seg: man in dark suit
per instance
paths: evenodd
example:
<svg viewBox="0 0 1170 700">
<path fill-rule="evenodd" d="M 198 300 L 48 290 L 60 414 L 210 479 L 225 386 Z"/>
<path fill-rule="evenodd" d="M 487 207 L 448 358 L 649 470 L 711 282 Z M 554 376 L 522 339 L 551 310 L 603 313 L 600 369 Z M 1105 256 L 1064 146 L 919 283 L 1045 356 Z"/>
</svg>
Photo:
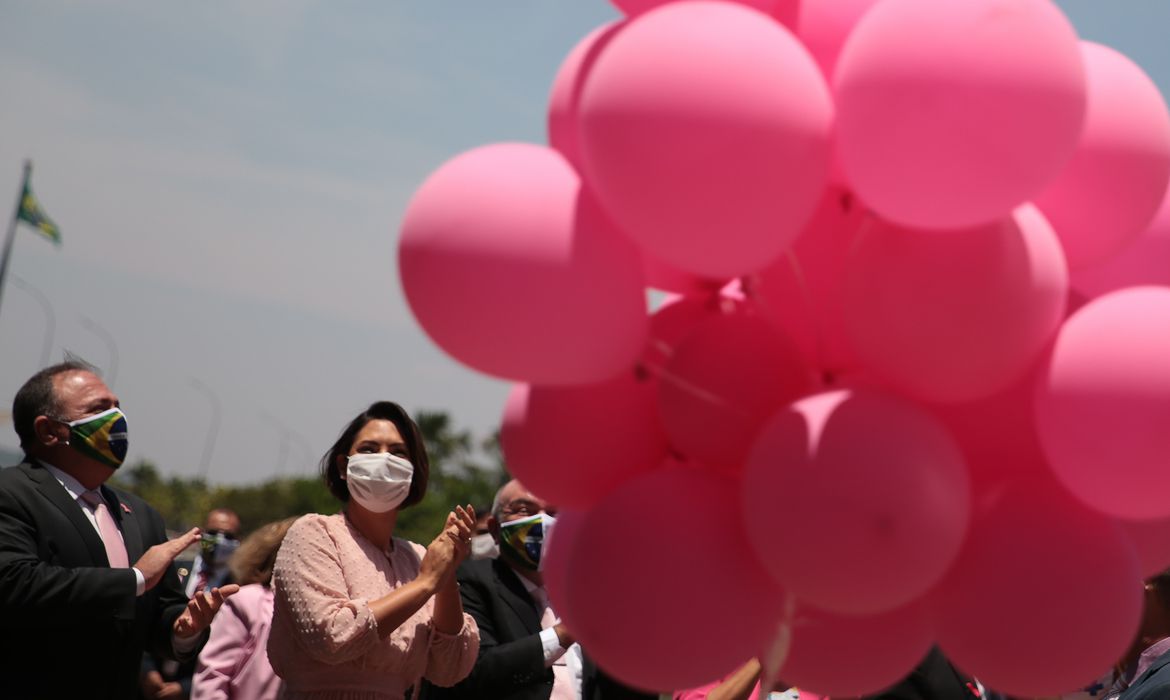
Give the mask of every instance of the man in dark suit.
<svg viewBox="0 0 1170 700">
<path fill-rule="evenodd" d="M 1122 664 L 1125 673 L 1119 683 L 1124 688 L 1126 681 L 1131 681 L 1117 700 L 1164 700 L 1170 697 L 1170 569 L 1150 578 L 1145 582 L 1142 620 L 1138 635 Z"/>
<path fill-rule="evenodd" d="M 144 648 L 173 657 L 196 655 L 219 605 L 238 587 L 226 587 L 187 601 L 173 563 L 175 556 L 198 539 L 198 528 L 168 542 L 161 516 L 143 500 L 104 485 L 124 459 L 127 445 L 126 423 L 117 398 L 89 366 L 72 360 L 40 371 L 21 387 L 13 402 L 13 421 L 27 459 L 21 465 L 0 471 L 0 693 L 6 698 L 135 698 L 139 665 Z"/>
<path fill-rule="evenodd" d="M 571 633 L 550 609 L 539 566 L 544 526 L 552 509 L 515 479 L 504 485 L 496 495 L 488 528 L 501 546 L 499 558 L 465 561 L 457 575 L 464 609 L 476 620 L 480 634 L 480 654 L 470 675 L 451 689 L 424 684 L 420 698 L 427 700 L 486 698 L 506 700 L 546 700 L 550 698 L 629 699 L 655 698 L 625 687 L 606 676 L 583 654 Z"/>
</svg>

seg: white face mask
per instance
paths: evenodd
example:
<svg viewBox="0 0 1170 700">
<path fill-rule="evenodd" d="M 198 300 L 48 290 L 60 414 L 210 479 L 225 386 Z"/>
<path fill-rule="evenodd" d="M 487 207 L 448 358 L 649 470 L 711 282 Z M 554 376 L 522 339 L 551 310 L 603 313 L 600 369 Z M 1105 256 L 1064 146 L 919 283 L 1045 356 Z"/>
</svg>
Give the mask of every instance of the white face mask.
<svg viewBox="0 0 1170 700">
<path fill-rule="evenodd" d="M 349 456 L 346 473 L 346 481 L 350 495 L 359 504 L 371 512 L 384 513 L 397 508 L 406 498 L 410 489 L 413 473 L 413 467 L 410 461 L 389 453 L 378 453 L 374 454 L 356 454 Z"/>
<path fill-rule="evenodd" d="M 489 532 L 484 534 L 473 536 L 470 542 L 470 559 L 494 559 L 499 556 L 500 552 L 499 546 L 492 535 Z"/>
</svg>

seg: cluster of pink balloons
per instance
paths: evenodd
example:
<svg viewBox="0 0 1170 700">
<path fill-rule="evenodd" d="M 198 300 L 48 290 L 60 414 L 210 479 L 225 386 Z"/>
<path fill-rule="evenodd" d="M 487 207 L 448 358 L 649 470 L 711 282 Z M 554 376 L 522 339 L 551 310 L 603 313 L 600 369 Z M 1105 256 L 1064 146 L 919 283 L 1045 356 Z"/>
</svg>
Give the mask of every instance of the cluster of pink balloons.
<svg viewBox="0 0 1170 700">
<path fill-rule="evenodd" d="M 417 191 L 402 223 L 399 260 L 406 296 L 419 323 L 444 351 L 479 371 L 518 382 L 503 412 L 502 443 L 511 473 L 563 510 L 545 567 L 554 605 L 601 666 L 628 683 L 657 691 L 702 685 L 784 641 L 780 677 L 810 691 L 848 695 L 877 690 L 906 675 L 933 644 L 989 686 L 1016 695 L 1049 695 L 1076 688 L 1108 670 L 1129 645 L 1140 618 L 1141 578 L 1170 565 L 1170 119 L 1160 92 L 1140 68 L 1116 51 L 1081 40 L 1052 0 L 613 0 L 626 16 L 587 35 L 565 60 L 551 90 L 548 145 L 504 143 L 474 149 L 442 165 Z M 651 314 L 647 287 L 675 293 Z"/>
</svg>

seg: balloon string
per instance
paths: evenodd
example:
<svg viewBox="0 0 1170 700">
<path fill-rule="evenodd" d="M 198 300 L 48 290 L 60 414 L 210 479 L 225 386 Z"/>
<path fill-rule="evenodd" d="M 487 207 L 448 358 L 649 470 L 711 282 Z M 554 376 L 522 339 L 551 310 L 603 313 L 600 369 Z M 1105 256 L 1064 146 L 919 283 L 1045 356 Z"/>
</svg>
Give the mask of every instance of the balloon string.
<svg viewBox="0 0 1170 700">
<path fill-rule="evenodd" d="M 764 656 L 761 664 L 762 670 L 757 700 L 764 700 L 777 680 L 790 652 L 796 607 L 796 601 L 794 597 L 787 595 L 784 610 L 779 623 L 776 634 Z"/>
</svg>

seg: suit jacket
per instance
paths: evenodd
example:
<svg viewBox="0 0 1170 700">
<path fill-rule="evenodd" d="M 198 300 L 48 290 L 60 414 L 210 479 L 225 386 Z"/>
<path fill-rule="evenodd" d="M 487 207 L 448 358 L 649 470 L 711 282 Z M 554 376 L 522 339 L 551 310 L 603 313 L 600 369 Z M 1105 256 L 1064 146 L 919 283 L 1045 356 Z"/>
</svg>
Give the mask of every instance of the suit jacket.
<svg viewBox="0 0 1170 700">
<path fill-rule="evenodd" d="M 974 700 L 977 696 L 973 679 L 960 673 L 946 658 L 937 647 L 933 647 L 911 674 L 894 686 L 873 696 L 866 696 L 866 700 Z"/>
<path fill-rule="evenodd" d="M 1117 700 L 1164 700 L 1170 697 L 1170 651 L 1158 657 L 1142 675 L 1136 680 L 1119 696 Z"/>
<path fill-rule="evenodd" d="M 172 626 L 188 602 L 173 564 L 159 583 L 141 596 L 136 596 L 136 577 L 130 569 L 110 569 L 101 538 L 76 501 L 46 468 L 32 460 L 0 471 L 0 687 L 5 698 L 62 698 L 73 697 L 123 699 L 136 697 L 140 660 L 145 649 L 173 657 Z M 101 489 L 113 518 L 119 523 L 130 563 L 137 561 L 148 548 L 167 540 L 162 517 L 142 499 L 103 485 Z"/>
<path fill-rule="evenodd" d="M 457 573 L 464 610 L 476 620 L 480 634 L 480 650 L 475 666 L 467 678 L 451 688 L 443 688 L 424 683 L 420 690 L 420 700 L 451 700 L 477 698 L 490 698 L 504 700 L 547 700 L 552 692 L 554 677 L 552 669 L 545 666 L 543 650 L 539 636 L 541 630 L 540 611 L 519 578 L 503 560 L 467 560 Z M 632 690 L 607 677 L 586 656 L 583 665 L 582 693 L 584 700 L 637 700 L 657 697 Z"/>
</svg>

